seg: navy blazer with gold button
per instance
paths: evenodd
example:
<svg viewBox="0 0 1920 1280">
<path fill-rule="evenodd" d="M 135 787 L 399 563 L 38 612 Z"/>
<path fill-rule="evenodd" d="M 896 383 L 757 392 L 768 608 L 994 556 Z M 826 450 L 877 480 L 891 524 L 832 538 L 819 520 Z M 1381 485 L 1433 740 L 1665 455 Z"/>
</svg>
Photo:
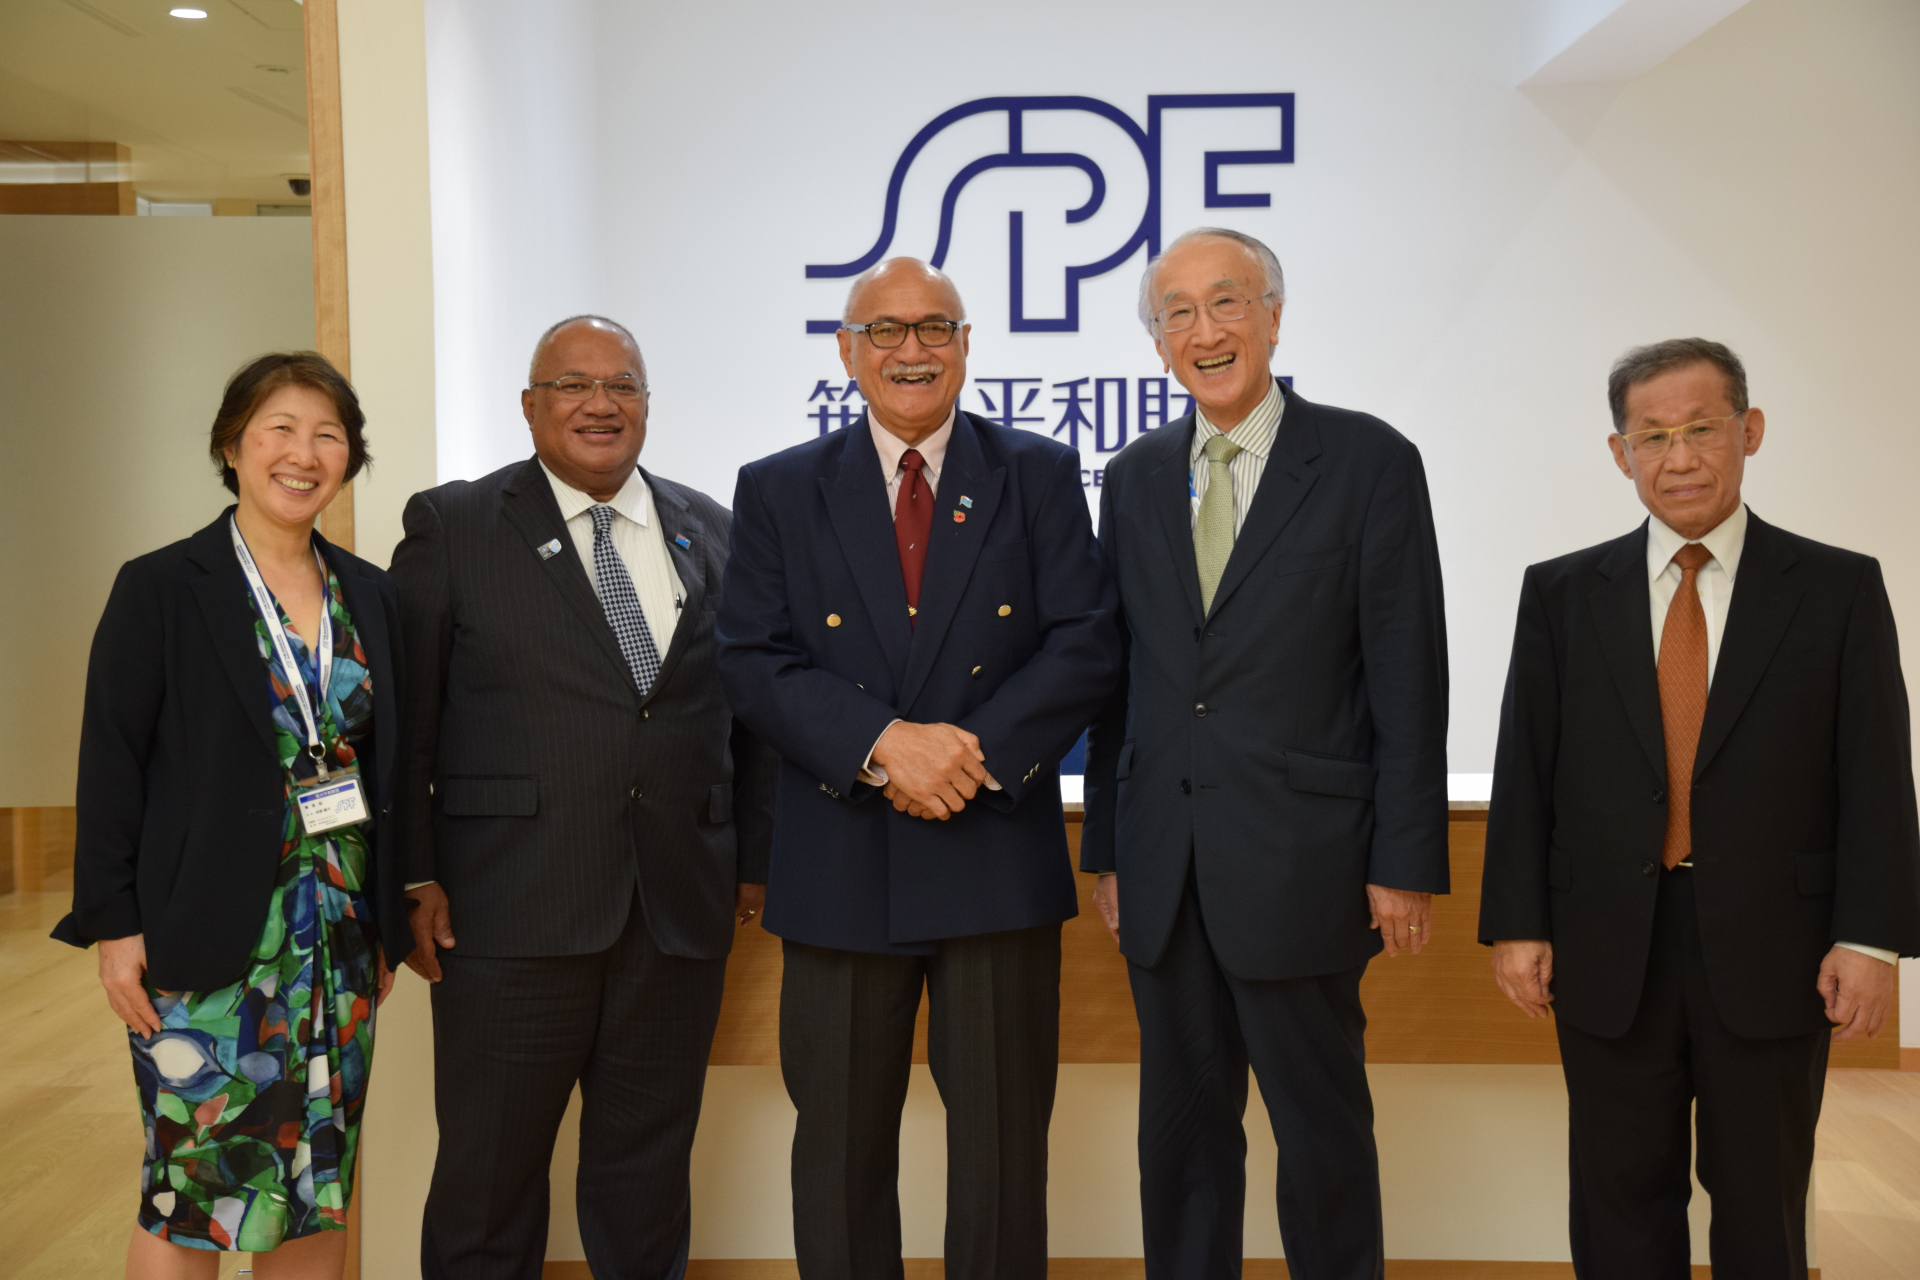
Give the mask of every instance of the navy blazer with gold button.
<svg viewBox="0 0 1920 1280">
<path fill-rule="evenodd" d="M 926 954 L 937 940 L 1056 923 L 1077 911 L 1062 821 L 1057 765 L 1113 685 L 1121 665 L 1114 592 L 1092 532 L 1077 454 L 1051 439 L 957 412 L 939 482 L 918 614 L 911 626 L 884 476 L 867 420 L 741 468 L 734 507 L 732 549 L 718 619 L 721 676 L 736 715 L 782 755 L 765 927 L 788 940 L 846 950 Z M 956 724 L 978 735 L 1000 792 L 986 790 L 948 822 L 910 818 L 856 778 L 881 732 L 897 719 Z"/>
</svg>

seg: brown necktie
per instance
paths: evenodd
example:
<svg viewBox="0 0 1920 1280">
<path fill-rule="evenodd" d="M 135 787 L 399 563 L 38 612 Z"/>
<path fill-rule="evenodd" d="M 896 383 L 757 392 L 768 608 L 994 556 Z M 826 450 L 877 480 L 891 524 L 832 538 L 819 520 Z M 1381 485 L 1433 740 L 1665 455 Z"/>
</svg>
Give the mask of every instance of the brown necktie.
<svg viewBox="0 0 1920 1280">
<path fill-rule="evenodd" d="M 1713 556 L 1702 544 L 1686 544 L 1673 556 L 1683 573 L 1664 620 L 1657 672 L 1668 774 L 1668 812 L 1662 862 L 1668 870 L 1691 857 L 1690 805 L 1694 764 L 1708 698 L 1708 650 L 1706 621 L 1697 586 L 1697 573 Z"/>
<path fill-rule="evenodd" d="M 917 450 L 908 449 L 899 462 L 903 472 L 894 512 L 896 539 L 909 611 L 910 630 L 914 624 L 923 577 L 933 512 L 933 495 L 922 474 L 924 459 Z"/>
</svg>

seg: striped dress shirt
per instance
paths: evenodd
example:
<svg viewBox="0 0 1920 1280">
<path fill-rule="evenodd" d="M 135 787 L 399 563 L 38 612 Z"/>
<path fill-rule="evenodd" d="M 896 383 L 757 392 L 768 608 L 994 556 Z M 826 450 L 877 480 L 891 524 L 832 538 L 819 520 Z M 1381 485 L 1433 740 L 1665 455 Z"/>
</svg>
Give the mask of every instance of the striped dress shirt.
<svg viewBox="0 0 1920 1280">
<path fill-rule="evenodd" d="M 1237 537 L 1255 495 L 1276 438 L 1285 403 L 1276 380 L 1264 400 L 1232 431 L 1223 433 L 1196 407 L 1196 427 L 1190 452 L 1189 464 L 1191 515 L 1196 527 L 1201 503 L 1208 486 L 1210 469 L 1206 464 L 1203 451 L 1208 438 L 1225 434 L 1242 449 L 1228 464 L 1234 491 L 1234 530 Z"/>
</svg>

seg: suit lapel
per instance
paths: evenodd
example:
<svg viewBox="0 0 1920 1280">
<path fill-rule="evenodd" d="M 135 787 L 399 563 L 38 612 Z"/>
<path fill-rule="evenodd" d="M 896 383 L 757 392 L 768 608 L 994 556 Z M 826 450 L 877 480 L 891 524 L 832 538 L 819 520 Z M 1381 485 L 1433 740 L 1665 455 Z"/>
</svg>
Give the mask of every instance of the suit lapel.
<svg viewBox="0 0 1920 1280">
<path fill-rule="evenodd" d="M 905 589 L 879 458 L 865 414 L 846 430 L 837 476 L 819 480 L 830 520 L 884 650 L 896 685 L 902 681 L 908 664 L 910 637 Z"/>
<path fill-rule="evenodd" d="M 272 723 L 271 691 L 267 670 L 257 647 L 254 610 L 249 601 L 249 587 L 233 549 L 228 524 L 232 508 L 194 535 L 189 544 L 188 557 L 205 572 L 190 583 L 211 635 L 213 646 L 238 696 L 244 713 L 271 754 L 277 759 L 279 750 Z"/>
<path fill-rule="evenodd" d="M 1616 542 L 1597 568 L 1603 583 L 1587 595 L 1603 652 L 1627 712 L 1628 718 L 1657 777 L 1666 780 L 1667 768 L 1651 627 L 1651 605 L 1646 569 L 1647 526 L 1643 523 L 1639 529 Z"/>
<path fill-rule="evenodd" d="M 525 540 L 528 554 L 533 556 L 545 575 L 576 613 L 629 687 L 633 688 L 631 673 L 588 577 L 590 570 L 582 563 L 537 456 L 524 463 L 502 492 L 501 512 Z M 543 558 L 537 549 L 557 541 L 559 552 Z"/>
<path fill-rule="evenodd" d="M 649 701 L 665 683 L 679 664 L 699 622 L 700 611 L 709 592 L 706 576 L 707 549 L 702 545 L 706 531 L 693 518 L 688 504 L 681 495 L 642 468 L 641 473 L 651 492 L 658 531 L 685 593 L 683 607 L 679 608 L 674 631 L 662 653 L 662 666 L 648 695 Z M 686 539 L 684 547 L 678 539 Z"/>
<path fill-rule="evenodd" d="M 1189 461 L 1196 420 L 1192 413 L 1154 432 L 1151 439 L 1160 456 L 1148 475 L 1148 485 L 1175 570 L 1190 609 L 1191 618 L 1196 625 L 1202 618 L 1192 517 Z"/>
<path fill-rule="evenodd" d="M 903 711 L 910 707 L 927 678 L 955 613 L 998 507 L 1005 480 L 1005 467 L 989 469 L 970 415 L 960 411 L 956 415 L 941 469 L 916 624 L 911 633 L 910 655 L 898 706 Z M 973 500 L 970 508 L 959 507 L 962 495 Z M 960 512 L 967 518 L 956 522 L 952 513 Z"/>
<path fill-rule="evenodd" d="M 1215 615 L 1245 580 L 1297 511 L 1319 476 L 1310 461 L 1321 452 L 1319 427 L 1314 406 L 1298 396 L 1283 392 L 1287 401 L 1272 450 L 1244 522 L 1237 535 L 1212 604 Z"/>
<path fill-rule="evenodd" d="M 1715 668 L 1695 761 L 1694 778 L 1702 777 L 1753 694 L 1796 611 L 1804 589 L 1789 573 L 1796 561 L 1789 545 L 1774 529 L 1749 512 L 1746 538 Z"/>
</svg>

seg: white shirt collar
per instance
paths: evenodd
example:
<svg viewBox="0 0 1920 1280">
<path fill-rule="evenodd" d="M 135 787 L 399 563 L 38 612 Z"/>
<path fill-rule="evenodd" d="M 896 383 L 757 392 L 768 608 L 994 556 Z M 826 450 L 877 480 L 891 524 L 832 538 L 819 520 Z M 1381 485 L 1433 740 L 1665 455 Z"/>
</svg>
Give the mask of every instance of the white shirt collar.
<svg viewBox="0 0 1920 1280">
<path fill-rule="evenodd" d="M 1690 541 L 1697 541 L 1706 547 L 1731 581 L 1735 579 L 1748 525 L 1748 511 L 1743 503 L 1720 524 L 1697 540 L 1687 540 L 1656 516 L 1649 515 L 1647 562 L 1650 581 L 1663 573 L 1679 549 Z"/>
<path fill-rule="evenodd" d="M 1244 451 L 1262 459 L 1267 457 L 1277 437 L 1277 430 L 1285 404 L 1278 379 L 1271 382 L 1267 396 L 1230 433 L 1222 432 L 1196 407 L 1196 428 L 1193 444 L 1195 455 L 1203 448 L 1206 439 L 1217 434 L 1225 434 Z"/>
<path fill-rule="evenodd" d="M 880 424 L 870 411 L 867 416 L 872 439 L 879 454 L 883 476 L 890 484 L 899 472 L 901 459 L 910 447 L 919 450 L 926 470 L 936 477 L 942 466 L 945 452 L 950 440 L 957 411 L 957 401 L 941 427 L 917 445 L 911 446 Z"/>
<path fill-rule="evenodd" d="M 643 528 L 650 524 L 651 497 L 649 488 L 637 467 L 607 505 L 620 514 Z M 542 458 L 540 465 L 550 484 L 564 521 L 570 521 L 599 503 L 592 496 L 565 483 L 547 465 Z"/>
</svg>

